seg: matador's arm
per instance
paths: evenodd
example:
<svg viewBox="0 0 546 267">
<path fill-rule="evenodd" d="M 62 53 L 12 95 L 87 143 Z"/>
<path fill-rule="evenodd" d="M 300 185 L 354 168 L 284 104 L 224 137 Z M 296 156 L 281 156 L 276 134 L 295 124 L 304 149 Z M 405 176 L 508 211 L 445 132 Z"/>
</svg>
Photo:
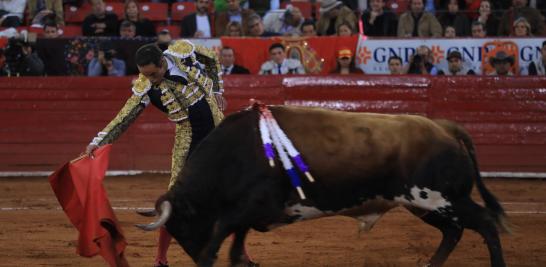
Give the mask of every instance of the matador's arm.
<svg viewBox="0 0 546 267">
<path fill-rule="evenodd" d="M 101 131 L 93 139 L 90 144 L 100 146 L 107 144 L 113 143 L 116 139 L 120 137 L 123 132 L 131 125 L 142 112 L 149 102 L 149 97 L 146 95 L 140 96 L 136 95 L 132 95 L 127 101 L 123 107 L 112 121 Z"/>
</svg>

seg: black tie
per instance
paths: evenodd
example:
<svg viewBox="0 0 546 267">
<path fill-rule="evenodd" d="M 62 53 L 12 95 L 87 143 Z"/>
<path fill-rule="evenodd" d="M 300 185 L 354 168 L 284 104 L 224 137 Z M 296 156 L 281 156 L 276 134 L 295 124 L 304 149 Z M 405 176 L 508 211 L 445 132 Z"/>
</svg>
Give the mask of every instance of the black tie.
<svg viewBox="0 0 546 267">
<path fill-rule="evenodd" d="M 230 74 L 228 73 L 229 69 L 228 68 L 224 68 L 224 72 L 223 70 L 224 74 Z"/>
<path fill-rule="evenodd" d="M 282 74 L 281 71 L 281 64 L 278 64 L 278 74 Z"/>
</svg>

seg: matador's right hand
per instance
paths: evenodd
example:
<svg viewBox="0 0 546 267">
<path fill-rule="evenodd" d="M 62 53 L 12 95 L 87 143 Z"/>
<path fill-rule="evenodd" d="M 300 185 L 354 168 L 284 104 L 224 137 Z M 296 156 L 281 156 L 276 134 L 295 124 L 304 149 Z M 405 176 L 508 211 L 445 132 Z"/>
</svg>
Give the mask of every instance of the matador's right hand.
<svg viewBox="0 0 546 267">
<path fill-rule="evenodd" d="M 94 152 L 99 146 L 94 144 L 89 144 L 86 148 L 85 152 L 83 154 L 87 155 L 89 158 L 93 158 L 95 157 Z"/>
</svg>

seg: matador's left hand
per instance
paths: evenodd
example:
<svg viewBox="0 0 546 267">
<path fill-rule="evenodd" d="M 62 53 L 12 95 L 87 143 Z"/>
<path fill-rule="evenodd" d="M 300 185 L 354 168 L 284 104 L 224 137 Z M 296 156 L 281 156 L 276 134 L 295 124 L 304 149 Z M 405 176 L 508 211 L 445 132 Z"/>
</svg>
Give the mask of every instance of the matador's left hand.
<svg viewBox="0 0 546 267">
<path fill-rule="evenodd" d="M 221 111 L 225 111 L 227 107 L 227 102 L 225 98 L 220 94 L 214 94 L 216 102 L 217 102 L 218 106 Z"/>
</svg>

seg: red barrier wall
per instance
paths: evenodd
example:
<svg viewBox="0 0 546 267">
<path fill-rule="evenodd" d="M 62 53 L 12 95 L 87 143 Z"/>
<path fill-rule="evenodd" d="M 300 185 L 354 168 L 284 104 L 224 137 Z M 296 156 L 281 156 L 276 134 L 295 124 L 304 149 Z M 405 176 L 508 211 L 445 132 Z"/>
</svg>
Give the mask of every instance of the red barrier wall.
<svg viewBox="0 0 546 267">
<path fill-rule="evenodd" d="M 229 102 L 228 113 L 247 107 L 249 98 L 255 98 L 271 104 L 281 104 L 315 106 L 353 111 L 420 114 L 435 118 L 447 118 L 462 123 L 471 133 L 478 148 L 478 156 L 483 170 L 490 171 L 546 172 L 546 78 L 519 77 L 515 78 L 465 77 L 355 76 L 351 77 L 297 76 L 284 77 L 276 76 L 229 76 L 225 78 L 226 96 Z M 2 122 L 0 133 L 0 171 L 51 171 L 60 164 L 77 156 L 96 133 L 105 126 L 116 113 L 130 94 L 130 78 L 104 78 L 64 77 L 60 78 L 0 78 L 0 118 Z M 159 111 L 152 107 L 147 110 L 114 146 L 111 167 L 115 170 L 169 170 L 174 127 Z"/>
</svg>

